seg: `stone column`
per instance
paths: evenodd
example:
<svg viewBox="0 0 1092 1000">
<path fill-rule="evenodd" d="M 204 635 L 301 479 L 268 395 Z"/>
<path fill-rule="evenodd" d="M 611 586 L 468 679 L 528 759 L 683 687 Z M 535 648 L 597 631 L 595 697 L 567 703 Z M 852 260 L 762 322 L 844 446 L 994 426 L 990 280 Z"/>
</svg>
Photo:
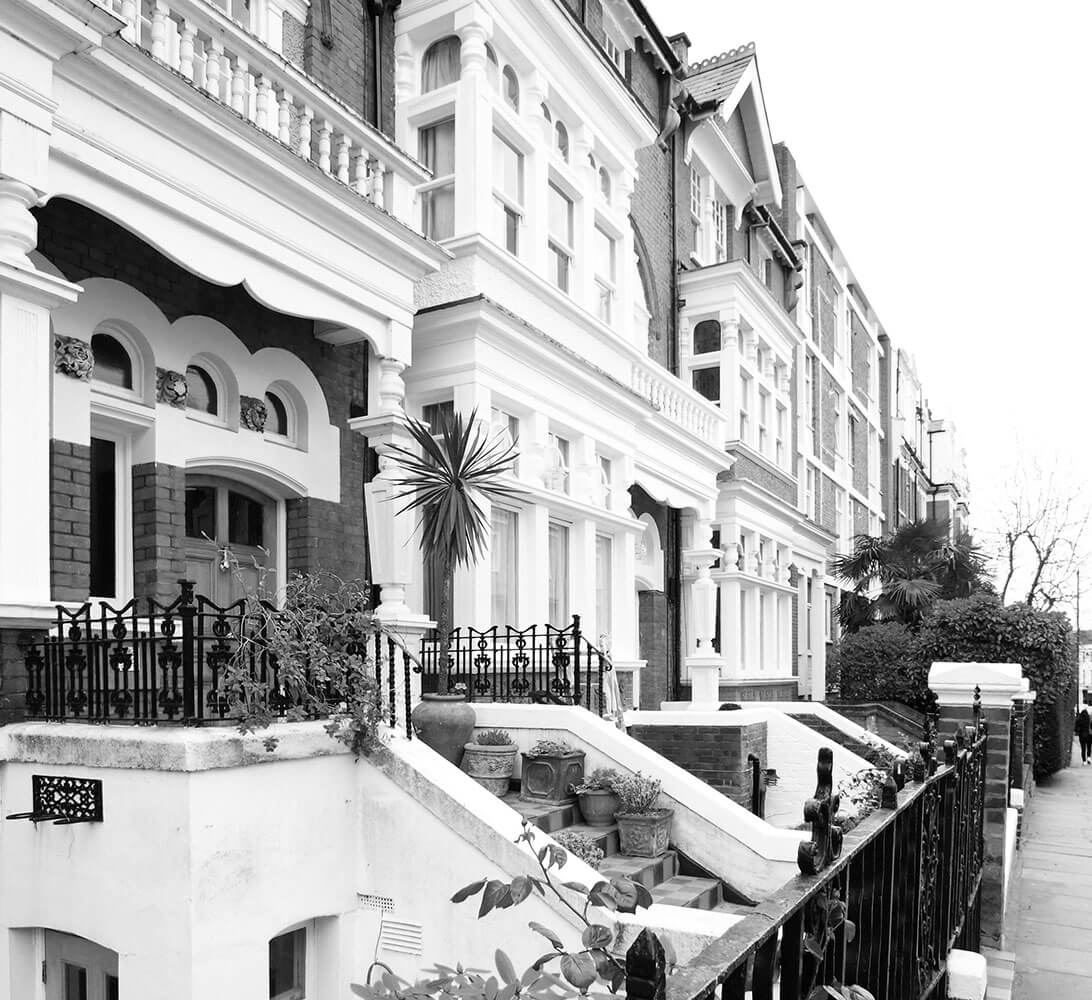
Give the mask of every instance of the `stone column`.
<svg viewBox="0 0 1092 1000">
<path fill-rule="evenodd" d="M 812 700 L 819 701 L 825 700 L 826 694 L 825 665 L 826 644 L 825 631 L 825 600 L 824 577 L 823 572 L 817 571 L 811 575 L 812 587 L 812 605 L 810 639 L 811 653 L 810 676 L 810 689 L 806 693 L 810 694 Z"/>
<path fill-rule="evenodd" d="M 716 585 L 711 577 L 711 567 L 720 556 L 720 551 L 708 544 L 711 537 L 711 526 L 708 520 L 695 519 L 692 537 L 694 547 L 684 552 L 684 561 L 692 565 L 697 575 L 691 585 L 691 604 L 695 646 L 685 657 L 692 684 L 691 700 L 695 702 L 719 702 L 719 682 L 723 659 L 713 648 L 715 629 Z"/>
<path fill-rule="evenodd" d="M 455 166 L 456 183 L 454 236 L 463 236 L 483 230 L 483 220 L 491 219 L 492 181 L 492 112 L 486 68 L 487 60 L 486 43 L 492 31 L 492 22 L 486 13 L 475 5 L 461 9 L 455 16 L 455 29 L 461 40 L 461 71 L 456 93 L 455 110 L 456 127 Z"/>
<path fill-rule="evenodd" d="M 981 889 L 981 922 L 983 943 L 995 947 L 1000 940 L 1004 918 L 1006 887 L 1004 879 L 1006 822 L 1009 805 L 1009 775 L 1010 725 L 1014 698 L 1028 695 L 1028 686 L 1019 664 L 938 662 L 931 666 L 928 684 L 938 698 L 938 739 L 949 739 L 962 727 L 973 723 L 976 691 L 980 698 L 981 714 L 988 727 L 986 766 L 983 867 Z"/>
</svg>

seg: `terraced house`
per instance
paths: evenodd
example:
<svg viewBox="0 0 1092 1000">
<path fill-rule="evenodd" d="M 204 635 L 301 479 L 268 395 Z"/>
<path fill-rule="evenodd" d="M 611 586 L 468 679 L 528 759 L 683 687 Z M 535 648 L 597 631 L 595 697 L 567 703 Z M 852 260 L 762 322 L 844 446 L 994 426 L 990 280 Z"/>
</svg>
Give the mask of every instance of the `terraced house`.
<svg viewBox="0 0 1092 1000">
<path fill-rule="evenodd" d="M 412 703 L 435 682 L 438 572 L 421 557 L 413 513 L 400 513 L 393 447 L 408 445 L 407 414 L 437 428 L 449 413 L 475 414 L 489 434 L 517 443 L 513 497 L 487 506 L 488 554 L 455 578 L 453 674 L 478 706 L 478 724 L 508 727 L 525 750 L 543 733 L 566 734 L 594 764 L 659 775 L 677 814 L 671 851 L 651 865 L 614 857 L 618 836 L 598 833 L 612 867 L 653 887 L 657 906 L 623 925 L 626 942 L 644 927 L 672 930 L 690 957 L 779 890 L 796 871 L 800 806 L 815 785 L 815 756 L 827 737 L 767 703 L 732 724 L 732 753 L 701 756 L 702 778 L 669 761 L 668 702 L 821 700 L 839 593 L 829 561 L 861 534 L 929 515 L 966 523 L 967 482 L 950 424 L 932 418 L 907 355 L 892 346 L 787 150 L 770 134 L 754 46 L 691 64 L 687 36 L 664 37 L 639 0 L 366 0 L 7 0 L 0 24 L 0 816 L 0 997 L 76 1000 L 133 997 L 340 998 L 376 957 L 409 976 L 433 959 L 493 960 L 471 918 L 453 912 L 447 883 L 523 871 L 519 813 L 406 734 Z M 314 722 L 278 725 L 275 749 L 226 725 L 218 671 L 244 648 L 242 598 L 262 593 L 275 606 L 291 576 L 316 570 L 370 583 L 377 617 L 407 652 L 375 640 L 385 725 L 401 733 L 377 759 L 356 759 Z M 864 766 L 864 733 L 829 712 L 835 779 Z M 642 743 L 571 702 L 599 710 L 641 709 Z M 765 767 L 781 768 L 763 820 L 747 783 Z M 572 805 L 527 813 L 546 831 L 577 824 Z M 536 898 L 529 913 L 581 933 L 563 908 Z M 530 693 L 567 705 L 529 705 Z"/>
</svg>

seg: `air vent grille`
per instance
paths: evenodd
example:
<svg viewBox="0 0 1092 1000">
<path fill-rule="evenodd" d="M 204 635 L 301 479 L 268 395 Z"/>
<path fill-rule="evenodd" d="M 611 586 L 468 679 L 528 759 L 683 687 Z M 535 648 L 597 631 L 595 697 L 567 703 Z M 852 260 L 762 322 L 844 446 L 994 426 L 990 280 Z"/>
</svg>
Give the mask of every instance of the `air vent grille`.
<svg viewBox="0 0 1092 1000">
<path fill-rule="evenodd" d="M 398 953 L 413 955 L 421 955 L 423 948 L 423 928 L 421 924 L 412 921 L 400 920 L 384 913 L 379 944 L 381 949 Z"/>
<path fill-rule="evenodd" d="M 361 908 L 369 909 L 378 911 L 382 913 L 392 913 L 394 909 L 394 900 L 390 897 L 374 894 L 358 893 L 358 900 Z"/>
</svg>

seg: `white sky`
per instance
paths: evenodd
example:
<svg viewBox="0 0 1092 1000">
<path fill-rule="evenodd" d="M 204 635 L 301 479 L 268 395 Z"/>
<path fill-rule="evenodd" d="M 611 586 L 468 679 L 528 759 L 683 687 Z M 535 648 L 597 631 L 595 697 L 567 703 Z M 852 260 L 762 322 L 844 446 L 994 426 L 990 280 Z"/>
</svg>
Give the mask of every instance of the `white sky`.
<svg viewBox="0 0 1092 1000">
<path fill-rule="evenodd" d="M 684 30 L 691 38 L 691 62 L 754 40 L 773 139 L 786 143 L 893 342 L 913 354 L 935 417 L 953 419 L 968 457 L 974 531 L 985 541 L 1005 492 L 1006 467 L 1031 454 L 1049 462 L 1059 454 L 1076 488 L 1092 495 L 1092 419 L 1092 333 L 1085 309 L 1092 212 L 1085 176 L 1092 151 L 1092 89 L 1087 74 L 1092 5 L 1078 0 L 1029 3 L 921 0 L 913 6 L 870 0 L 645 0 L 665 36 Z M 1092 620 L 1084 580 L 1082 612 Z"/>
</svg>

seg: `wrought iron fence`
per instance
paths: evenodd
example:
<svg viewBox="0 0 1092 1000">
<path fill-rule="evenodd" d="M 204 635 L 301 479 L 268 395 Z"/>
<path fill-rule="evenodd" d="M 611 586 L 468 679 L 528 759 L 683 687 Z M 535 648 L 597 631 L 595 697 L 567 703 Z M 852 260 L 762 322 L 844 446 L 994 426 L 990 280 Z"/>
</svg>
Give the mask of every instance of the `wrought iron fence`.
<svg viewBox="0 0 1092 1000">
<path fill-rule="evenodd" d="M 765 999 L 806 1000 L 819 986 L 860 985 L 882 1000 L 939 1000 L 947 996 L 947 957 L 951 949 L 979 950 L 986 749 L 985 726 L 969 726 L 955 740 L 944 743 L 942 762 L 934 760 L 931 745 L 922 743 L 922 759 L 914 774 L 921 779 L 899 791 L 895 774 L 888 779 L 883 806 L 843 838 L 837 820 L 837 797 L 831 795 L 832 753 L 820 749 L 818 793 L 805 805 L 805 818 L 811 822 L 812 836 L 800 849 L 800 875 L 668 978 L 662 943 L 645 929 L 627 954 L 627 995 L 634 997 L 697 1000 L 714 997 L 718 989 L 723 1000 Z"/>
<path fill-rule="evenodd" d="M 118 609 L 106 602 L 87 603 L 74 611 L 59 605 L 52 633 L 26 649 L 24 659 L 27 678 L 26 713 L 32 719 L 144 724 L 163 723 L 204 724 L 232 720 L 236 695 L 229 669 L 248 680 L 248 697 L 257 693 L 273 716 L 298 718 L 302 701 L 282 682 L 276 656 L 269 649 L 267 631 L 278 610 L 264 601 L 259 607 L 241 600 L 223 608 L 195 591 L 193 582 L 180 581 L 180 595 L 169 604 L 150 599 L 134 599 Z M 360 653 L 372 662 L 384 720 L 412 735 L 408 720 L 411 712 L 410 655 L 391 637 L 376 631 L 360 635 Z"/>
<path fill-rule="evenodd" d="M 581 632 L 579 615 L 574 615 L 571 625 L 561 628 L 548 625 L 534 625 L 522 630 L 509 626 L 493 626 L 485 630 L 463 627 L 452 629 L 448 656 L 449 688 L 463 684 L 469 701 L 521 702 L 549 702 L 584 706 L 602 716 L 609 710 L 606 686 L 612 667 L 608 655 L 588 641 Z M 435 692 L 438 688 L 440 641 L 435 636 L 424 641 L 421 653 L 422 691 Z"/>
</svg>

